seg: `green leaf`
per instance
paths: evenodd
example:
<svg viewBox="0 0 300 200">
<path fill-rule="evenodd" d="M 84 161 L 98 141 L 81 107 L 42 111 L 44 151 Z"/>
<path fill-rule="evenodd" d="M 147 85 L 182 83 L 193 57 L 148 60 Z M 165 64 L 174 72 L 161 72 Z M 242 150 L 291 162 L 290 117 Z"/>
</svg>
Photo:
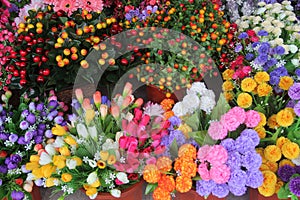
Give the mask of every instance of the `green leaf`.
<svg viewBox="0 0 300 200">
<path fill-rule="evenodd" d="M 185 120 L 186 124 L 190 126 L 194 131 L 197 131 L 199 127 L 199 123 L 200 123 L 198 112 L 195 113 L 191 116 L 189 117 Z"/>
<path fill-rule="evenodd" d="M 281 199 L 287 199 L 289 197 L 290 193 L 290 191 L 285 189 L 285 187 L 281 187 L 278 193 L 278 198 Z"/>
<path fill-rule="evenodd" d="M 68 21 L 68 18 L 66 17 L 59 17 L 60 21 L 64 24 L 66 24 L 64 23 Z"/>
<path fill-rule="evenodd" d="M 147 187 L 146 185 L 145 194 L 147 195 L 155 190 L 155 188 L 159 185 L 157 183 L 153 184 L 148 183 Z"/>
<path fill-rule="evenodd" d="M 7 195 L 7 191 L 5 189 L 1 189 L 0 192 L 0 199 L 5 199 L 3 198 Z"/>
<path fill-rule="evenodd" d="M 264 114 L 266 114 L 266 112 L 262 106 L 261 105 L 257 105 L 254 109 L 256 111 L 260 112 Z"/>
<path fill-rule="evenodd" d="M 220 120 L 221 116 L 223 115 L 230 110 L 230 106 L 226 100 L 223 93 L 222 94 L 221 93 L 218 101 L 217 104 L 212 111 L 211 115 L 211 119 L 214 120 Z"/>
<path fill-rule="evenodd" d="M 211 138 L 207 133 L 207 131 L 194 131 L 196 132 L 191 132 L 190 131 L 189 136 L 192 138 L 201 146 L 205 144 L 216 144 L 216 141 Z"/>
<path fill-rule="evenodd" d="M 116 65 L 112 65 L 114 66 L 109 66 L 107 69 L 107 71 L 115 71 L 119 69 L 120 68 Z"/>
<path fill-rule="evenodd" d="M 172 157 L 172 158 L 176 158 L 178 155 L 178 145 L 175 138 L 174 139 L 170 147 L 170 153 Z"/>
</svg>

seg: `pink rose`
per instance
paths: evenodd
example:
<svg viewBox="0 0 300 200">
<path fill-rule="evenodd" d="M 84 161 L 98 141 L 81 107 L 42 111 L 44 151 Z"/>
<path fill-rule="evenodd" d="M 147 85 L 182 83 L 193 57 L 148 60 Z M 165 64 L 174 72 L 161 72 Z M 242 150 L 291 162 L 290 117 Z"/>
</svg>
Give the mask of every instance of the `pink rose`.
<svg viewBox="0 0 300 200">
<path fill-rule="evenodd" d="M 246 112 L 246 116 L 245 125 L 249 128 L 253 128 L 257 126 L 261 120 L 261 118 L 258 112 L 253 110 L 250 110 Z"/>
<path fill-rule="evenodd" d="M 223 126 L 221 122 L 217 121 L 218 122 L 211 122 L 209 127 L 208 129 L 208 133 L 212 139 L 216 140 L 223 139 L 227 136 L 228 133 L 226 128 Z"/>
<path fill-rule="evenodd" d="M 148 165 L 152 164 L 156 164 L 156 158 L 154 157 L 150 157 L 152 158 L 147 159 L 146 164 Z"/>
<path fill-rule="evenodd" d="M 128 142 L 128 152 L 136 152 L 136 151 L 138 148 L 138 140 L 134 137 L 130 137 L 127 142 Z"/>
<path fill-rule="evenodd" d="M 119 140 L 119 147 L 122 149 L 127 149 L 128 145 L 128 137 L 126 136 L 121 136 Z"/>
<path fill-rule="evenodd" d="M 203 163 L 201 163 L 198 168 L 198 172 L 202 180 L 203 179 L 205 181 L 209 181 L 211 179 L 210 174 L 208 169 L 207 164 Z"/>
<path fill-rule="evenodd" d="M 230 168 L 224 164 L 222 165 L 216 166 L 212 166 L 210 170 L 210 176 L 212 180 L 218 184 L 222 184 L 228 182 L 228 181 L 230 177 Z"/>
<path fill-rule="evenodd" d="M 142 158 L 149 158 L 152 151 L 152 148 L 150 147 L 146 147 L 148 148 L 145 148 L 142 152 L 140 156 Z"/>
<path fill-rule="evenodd" d="M 244 109 L 243 109 L 239 107 L 234 107 L 221 117 L 221 120 L 220 120 L 222 124 L 227 130 L 231 131 L 235 131 L 240 125 L 244 123 L 246 116 Z"/>
</svg>

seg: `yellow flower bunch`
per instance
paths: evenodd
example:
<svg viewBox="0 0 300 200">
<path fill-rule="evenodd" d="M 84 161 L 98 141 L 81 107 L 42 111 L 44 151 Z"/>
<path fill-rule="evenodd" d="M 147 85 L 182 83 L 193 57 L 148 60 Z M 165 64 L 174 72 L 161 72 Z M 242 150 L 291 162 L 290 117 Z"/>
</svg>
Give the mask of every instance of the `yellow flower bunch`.
<svg viewBox="0 0 300 200">
<path fill-rule="evenodd" d="M 283 127 L 287 127 L 293 124 L 295 115 L 292 109 L 286 108 L 284 109 L 283 109 L 276 114 L 276 121 L 278 124 L 279 125 Z"/>
</svg>

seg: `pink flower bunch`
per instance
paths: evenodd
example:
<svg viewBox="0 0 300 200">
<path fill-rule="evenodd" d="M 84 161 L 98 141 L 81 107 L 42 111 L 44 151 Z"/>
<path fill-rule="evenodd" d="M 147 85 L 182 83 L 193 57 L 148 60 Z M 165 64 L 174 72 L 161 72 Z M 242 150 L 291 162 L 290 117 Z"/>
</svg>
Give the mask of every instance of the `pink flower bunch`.
<svg viewBox="0 0 300 200">
<path fill-rule="evenodd" d="M 251 110 L 250 110 L 246 112 L 243 108 L 239 107 L 236 106 L 231 109 L 225 114 L 221 117 L 220 121 L 217 121 L 211 122 L 210 126 L 208 130 L 208 133 L 212 139 L 216 140 L 223 139 L 226 137 L 229 131 L 235 131 L 240 125 L 245 124 L 248 128 L 252 128 L 256 127 L 259 123 L 261 119 L 259 114 L 257 111 Z"/>
<path fill-rule="evenodd" d="M 70 16 L 72 13 L 80 8 L 89 12 L 101 12 L 103 9 L 103 1 L 101 0 L 59 0 L 46 0 L 44 1 L 46 4 L 53 5 L 54 7 L 54 11 L 58 12 L 56 11 L 62 10 L 66 12 Z"/>
<path fill-rule="evenodd" d="M 217 145 L 211 146 L 206 145 L 204 146 L 203 146 L 198 150 L 197 157 L 201 163 L 199 164 L 198 168 L 198 172 L 201 178 L 206 181 L 212 180 L 219 184 L 227 183 L 230 177 L 230 168 L 225 164 L 228 158 L 228 153 L 226 149 L 222 146 L 221 145 Z"/>
<path fill-rule="evenodd" d="M 126 172 L 131 173 L 137 170 L 140 166 L 140 160 L 143 160 L 147 163 L 151 163 L 154 155 L 162 154 L 165 150 L 165 146 L 161 145 L 161 140 L 164 136 L 168 134 L 168 130 L 167 130 L 170 125 L 170 123 L 163 118 L 158 116 L 152 117 L 146 114 L 139 108 L 134 108 L 134 115 L 132 119 L 122 119 L 122 134 L 119 140 L 119 146 L 121 157 L 125 158 L 125 162 L 122 162 L 122 159 L 115 164 L 117 170 Z"/>
</svg>

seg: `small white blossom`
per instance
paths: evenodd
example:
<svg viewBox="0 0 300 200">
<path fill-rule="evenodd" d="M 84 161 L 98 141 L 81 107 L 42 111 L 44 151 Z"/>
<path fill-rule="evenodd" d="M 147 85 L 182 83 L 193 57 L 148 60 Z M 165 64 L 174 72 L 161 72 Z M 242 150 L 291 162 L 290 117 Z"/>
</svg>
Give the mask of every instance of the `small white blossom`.
<svg viewBox="0 0 300 200">
<path fill-rule="evenodd" d="M 63 185 L 61 188 L 62 191 L 65 192 L 67 191 L 68 186 L 67 185 Z"/>
<path fill-rule="evenodd" d="M 13 146 L 13 143 L 8 140 L 7 139 L 4 143 L 4 144 L 6 147 L 10 147 Z"/>
<path fill-rule="evenodd" d="M 110 173 L 109 178 L 113 180 L 117 177 L 116 176 L 114 173 Z"/>
<path fill-rule="evenodd" d="M 5 122 L 10 123 L 12 122 L 12 118 L 8 116 L 5 120 Z"/>
<path fill-rule="evenodd" d="M 56 179 L 54 180 L 53 181 L 54 185 L 57 186 L 59 185 L 59 181 L 60 180 Z"/>
<path fill-rule="evenodd" d="M 126 163 L 126 158 L 122 157 L 120 159 L 120 163 L 124 163 L 122 164 Z"/>
<path fill-rule="evenodd" d="M 87 156 L 84 156 L 83 158 L 83 162 L 88 163 L 89 159 Z"/>
<path fill-rule="evenodd" d="M 107 178 L 106 177 L 105 182 L 106 184 L 110 184 L 111 182 L 111 180 Z"/>
<path fill-rule="evenodd" d="M 94 156 L 94 160 L 97 161 L 101 159 L 100 152 L 96 152 Z"/>
<path fill-rule="evenodd" d="M 69 194 L 73 194 L 74 193 L 74 189 L 70 187 L 67 189 L 67 193 Z"/>
</svg>

